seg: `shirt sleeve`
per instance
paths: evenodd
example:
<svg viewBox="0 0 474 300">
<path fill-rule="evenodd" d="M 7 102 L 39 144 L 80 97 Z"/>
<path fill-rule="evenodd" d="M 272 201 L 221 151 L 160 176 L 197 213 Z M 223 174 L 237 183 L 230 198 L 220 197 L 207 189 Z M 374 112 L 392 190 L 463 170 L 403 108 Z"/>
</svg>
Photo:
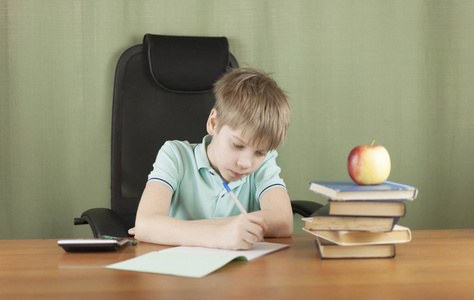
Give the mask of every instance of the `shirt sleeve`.
<svg viewBox="0 0 474 300">
<path fill-rule="evenodd" d="M 256 193 L 255 195 L 256 199 L 260 199 L 263 194 L 268 190 L 275 187 L 282 187 L 286 189 L 286 186 L 284 182 L 280 177 L 281 170 L 276 161 L 278 154 L 276 150 L 273 150 L 268 153 L 264 161 L 260 167 L 255 173 L 255 177 Z"/>
<path fill-rule="evenodd" d="M 158 153 L 156 159 L 153 165 L 153 169 L 150 173 L 148 177 L 148 181 L 156 181 L 161 182 L 165 184 L 174 192 L 177 188 L 180 176 L 182 173 L 182 158 L 179 154 L 179 150 L 173 142 L 167 140 Z"/>
</svg>

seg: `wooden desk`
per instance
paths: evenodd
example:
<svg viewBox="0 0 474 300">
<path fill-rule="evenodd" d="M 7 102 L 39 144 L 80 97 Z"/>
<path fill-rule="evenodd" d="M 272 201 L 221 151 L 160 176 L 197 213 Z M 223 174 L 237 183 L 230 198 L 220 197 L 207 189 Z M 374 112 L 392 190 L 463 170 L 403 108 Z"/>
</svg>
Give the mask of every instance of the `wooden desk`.
<svg viewBox="0 0 474 300">
<path fill-rule="evenodd" d="M 248 262 L 236 261 L 203 278 L 199 279 L 105 269 L 103 266 L 164 248 L 163 246 L 142 243 L 137 246 L 128 246 L 118 252 L 108 253 L 66 253 L 56 245 L 57 240 L 0 240 L 0 299 L 7 299 L 77 299 L 254 299 L 305 299 L 309 297 L 357 299 L 382 299 L 392 298 L 415 299 L 458 299 L 474 297 L 474 229 L 457 230 L 413 231 L 413 242 L 397 246 L 397 257 L 393 259 L 336 260 L 320 260 L 310 234 L 298 234 L 290 239 L 267 239 L 267 241 L 291 244 L 291 248 Z"/>
</svg>

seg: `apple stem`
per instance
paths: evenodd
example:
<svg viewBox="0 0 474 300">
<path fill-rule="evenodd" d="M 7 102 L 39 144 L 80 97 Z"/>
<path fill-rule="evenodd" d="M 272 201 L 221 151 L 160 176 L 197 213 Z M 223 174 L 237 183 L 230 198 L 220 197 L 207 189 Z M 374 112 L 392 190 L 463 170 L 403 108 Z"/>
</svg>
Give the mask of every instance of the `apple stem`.
<svg viewBox="0 0 474 300">
<path fill-rule="evenodd" d="M 373 146 L 375 142 L 375 140 L 374 138 L 370 146 Z"/>
</svg>

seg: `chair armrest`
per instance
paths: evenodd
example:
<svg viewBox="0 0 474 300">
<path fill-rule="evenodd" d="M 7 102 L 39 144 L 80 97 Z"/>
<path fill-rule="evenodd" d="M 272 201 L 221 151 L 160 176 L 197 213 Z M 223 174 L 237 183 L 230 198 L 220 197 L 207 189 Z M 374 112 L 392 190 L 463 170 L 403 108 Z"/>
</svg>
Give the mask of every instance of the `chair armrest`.
<svg viewBox="0 0 474 300">
<path fill-rule="evenodd" d="M 122 218 L 117 214 L 113 211 L 107 208 L 94 208 L 83 212 L 80 218 L 74 218 L 74 225 L 89 224 L 95 238 L 104 235 L 108 235 L 118 237 L 129 237 L 127 230 L 124 225 Z"/>
<path fill-rule="evenodd" d="M 291 201 L 292 211 L 293 209 L 293 214 L 298 214 L 304 217 L 308 217 L 316 211 L 320 209 L 324 205 L 315 202 L 304 200 L 293 200 L 295 201 Z"/>
</svg>

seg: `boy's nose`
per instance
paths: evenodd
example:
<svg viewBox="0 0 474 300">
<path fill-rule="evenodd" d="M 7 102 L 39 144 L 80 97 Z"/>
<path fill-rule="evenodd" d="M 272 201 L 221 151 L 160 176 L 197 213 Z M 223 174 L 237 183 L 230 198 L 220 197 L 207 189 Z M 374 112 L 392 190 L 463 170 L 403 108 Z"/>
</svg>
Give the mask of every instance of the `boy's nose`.
<svg viewBox="0 0 474 300">
<path fill-rule="evenodd" d="M 237 165 L 243 169 L 249 169 L 251 166 L 251 159 L 250 159 L 246 157 L 240 157 L 237 162 Z"/>
</svg>

